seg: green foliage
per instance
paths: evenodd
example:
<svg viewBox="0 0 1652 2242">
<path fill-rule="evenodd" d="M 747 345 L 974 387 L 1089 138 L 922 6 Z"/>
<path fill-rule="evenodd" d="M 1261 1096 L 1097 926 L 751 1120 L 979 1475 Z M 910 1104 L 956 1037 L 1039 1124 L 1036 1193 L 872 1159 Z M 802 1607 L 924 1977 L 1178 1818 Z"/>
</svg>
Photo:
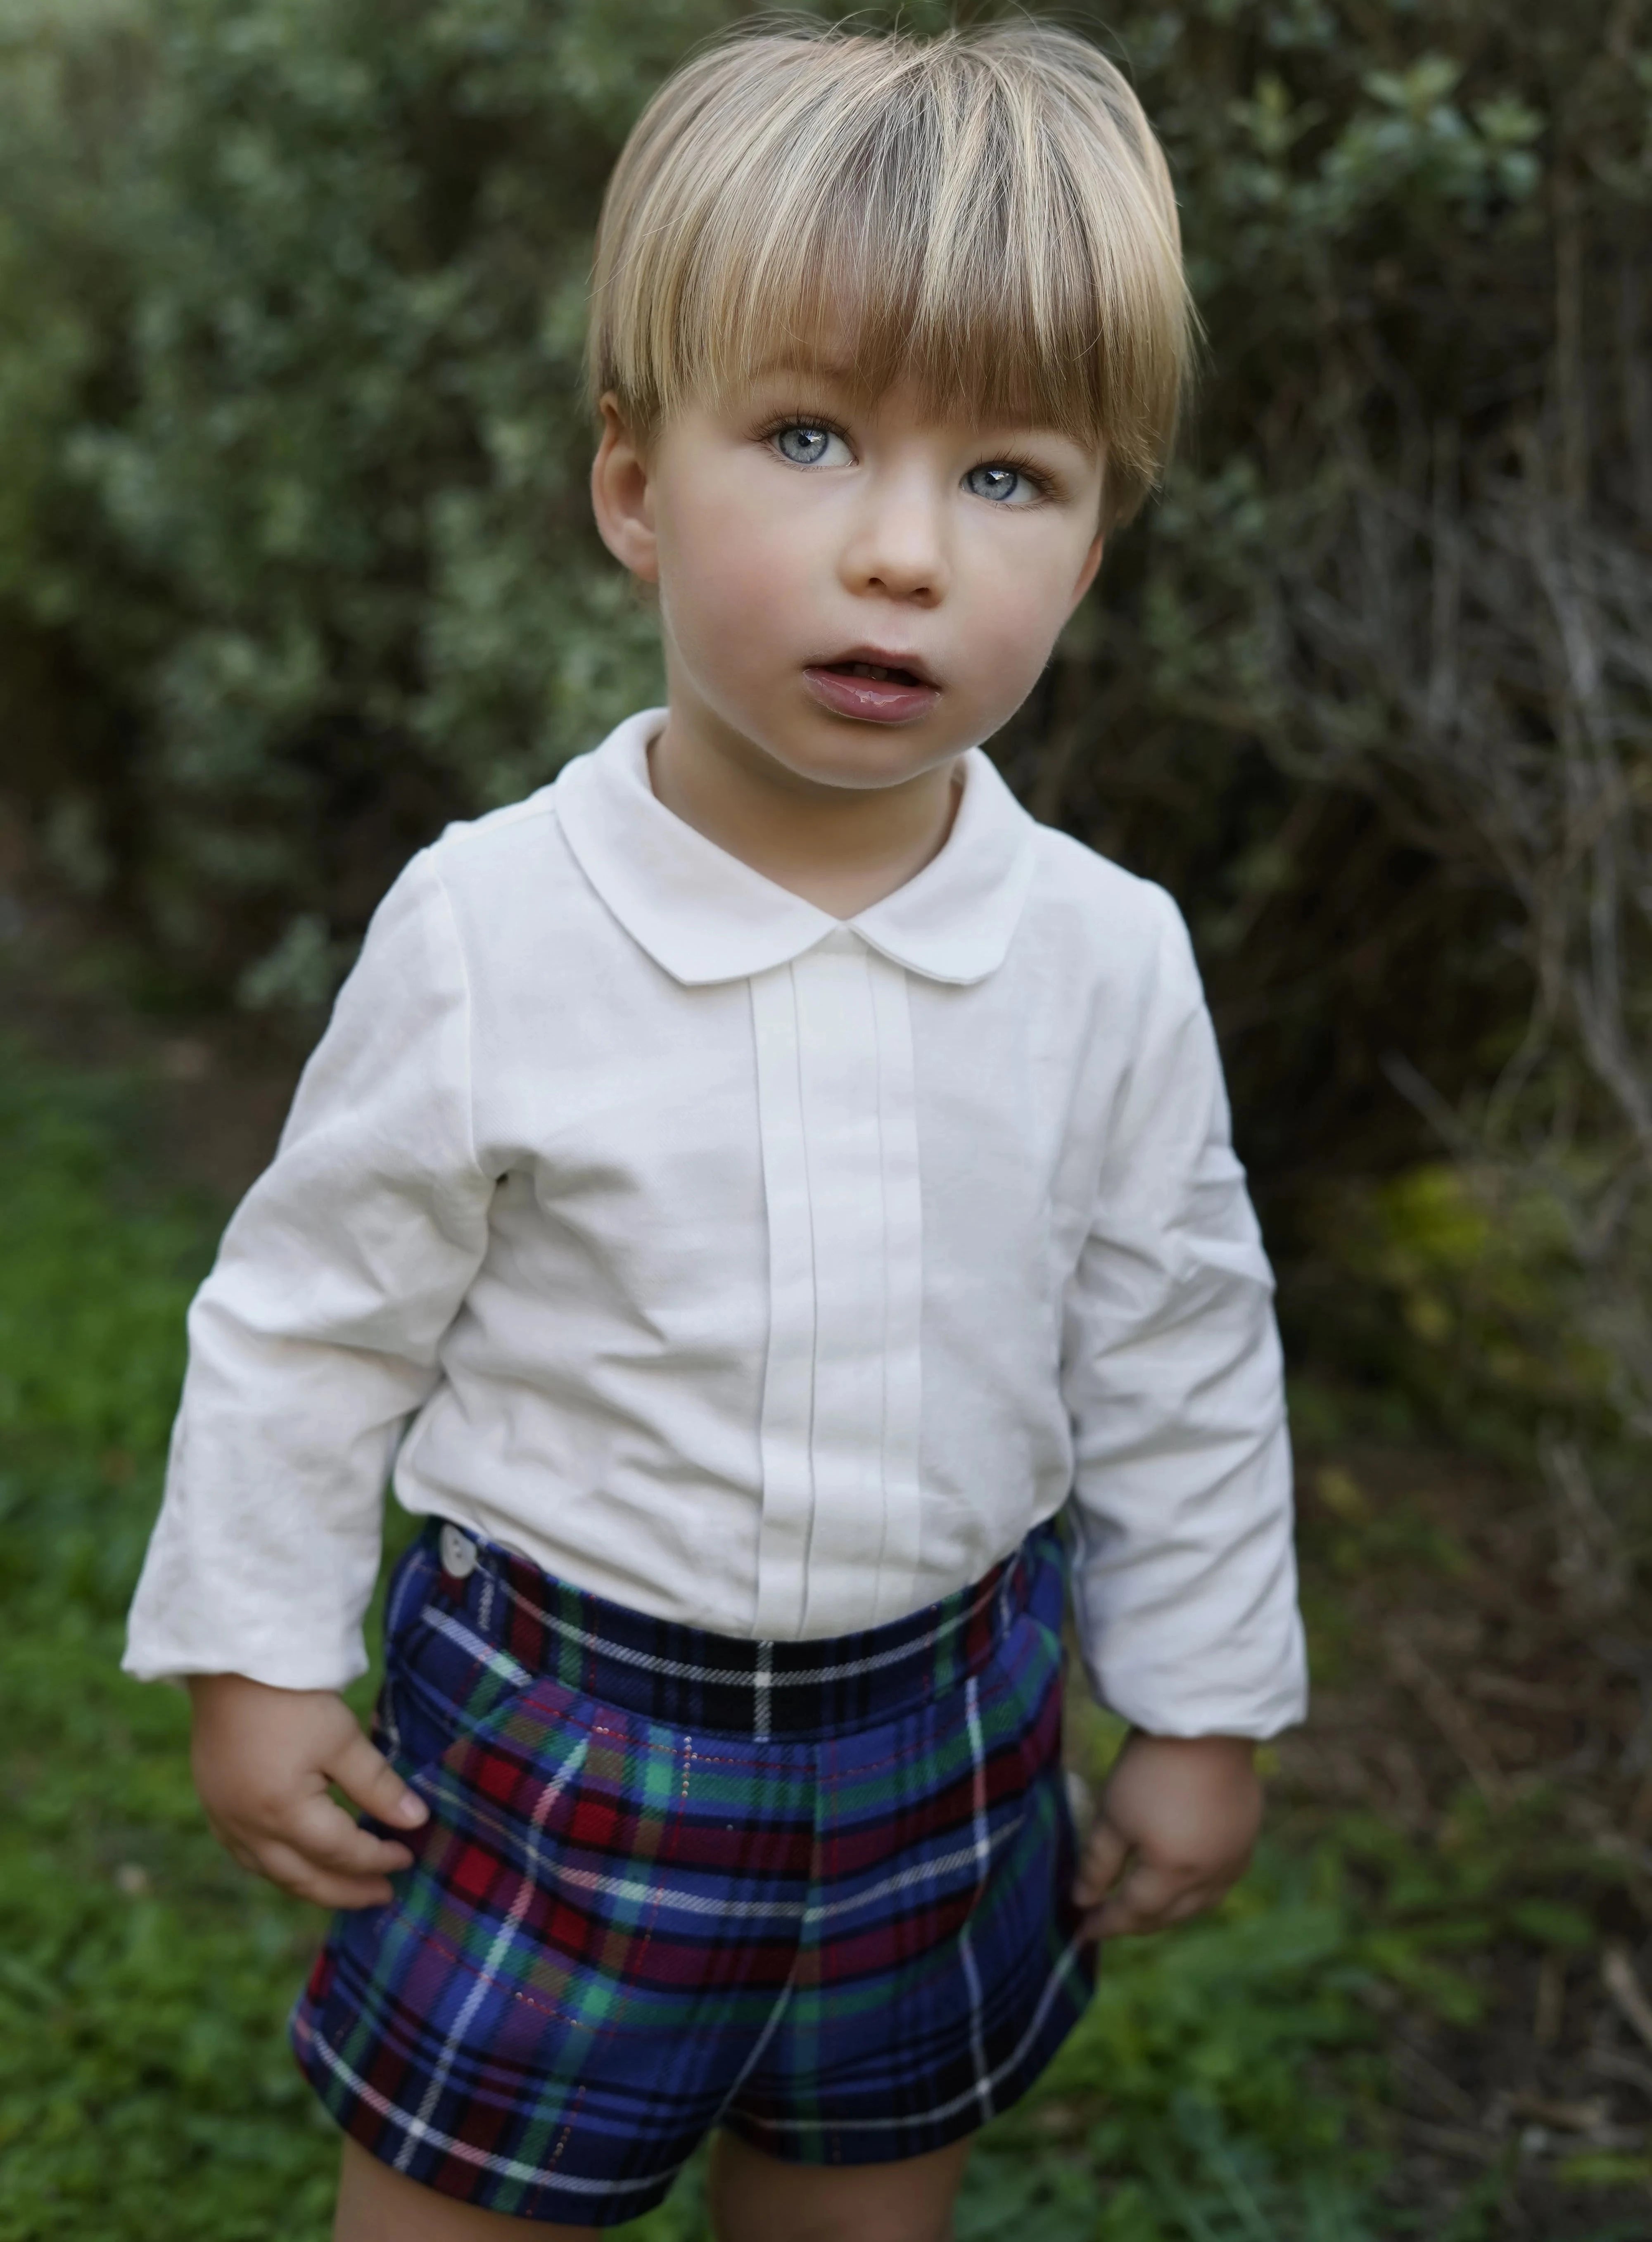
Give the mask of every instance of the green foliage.
<svg viewBox="0 0 1652 2242">
<path fill-rule="evenodd" d="M 1449 1426 L 1453 1440 L 1520 1467 L 1547 1428 L 1563 1426 L 1586 1433 L 1604 1455 L 1614 1451 L 1620 1372 L 1613 1309 L 1580 1248 L 1581 1206 L 1591 1178 L 1437 1159 L 1376 1181 L 1360 1179 L 1325 1188 L 1313 1213 L 1323 1243 L 1320 1268 L 1300 1282 L 1295 1311 L 1320 1320 L 1321 1350 L 1436 1427 Z"/>
<path fill-rule="evenodd" d="M 326 2144 L 306 2118 L 272 2026 L 302 1952 L 300 1911 L 248 1886 L 204 1839 L 188 1780 L 184 1701 L 173 1692 L 129 1688 L 114 1673 L 121 1621 L 154 1502 L 181 1354 L 181 1312 L 209 1249 L 206 1213 L 141 1189 L 111 1158 L 111 1099 L 37 1077 L 8 1049 L 0 1076 L 0 1520 L 3 1520 L 0 1679 L 6 1808 L 0 1835 L 0 2235 L 21 2242 L 98 2232 L 191 2237 L 215 2242 L 271 2232 L 269 2206 L 284 2198 L 321 2233 Z"/>
<path fill-rule="evenodd" d="M 124 876 L 153 933 L 186 966 L 222 972 L 250 939 L 266 943 L 258 1000 L 314 1001 L 339 970 L 334 930 L 354 931 L 389 868 L 442 814 L 522 793 L 631 704 L 651 675 L 647 628 L 579 531 L 588 428 L 577 394 L 585 245 L 614 136 L 662 61 L 658 27 L 614 10 L 478 4 L 412 9 L 174 2 L 128 13 L 140 96 L 110 139 L 104 193 L 84 222 L 116 264 L 118 295 L 97 272 L 53 269 L 63 193 L 29 197 L 28 274 L 31 340 L 9 354 L 17 401 L 0 393 L 0 443 L 55 480 L 61 515 L 95 537 L 95 552 L 64 554 L 42 500 L 17 527 L 0 591 L 56 564 L 63 632 L 139 743 L 118 756 L 144 808 L 140 830 L 98 832 L 85 877 Z M 0 178 L 34 172 L 34 148 L 88 124 L 82 81 L 108 50 L 99 17 L 13 5 L 10 53 L 0 64 Z M 56 831 L 80 796 L 54 772 Z M 106 795 L 91 793 L 92 825 L 108 828 Z"/>
</svg>

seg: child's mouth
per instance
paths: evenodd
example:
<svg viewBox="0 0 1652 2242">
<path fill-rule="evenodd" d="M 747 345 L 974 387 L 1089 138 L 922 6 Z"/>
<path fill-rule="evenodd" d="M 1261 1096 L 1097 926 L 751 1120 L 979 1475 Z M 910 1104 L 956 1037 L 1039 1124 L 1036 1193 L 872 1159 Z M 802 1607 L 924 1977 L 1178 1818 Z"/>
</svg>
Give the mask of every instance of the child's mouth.
<svg viewBox="0 0 1652 2242">
<path fill-rule="evenodd" d="M 890 724 L 907 722 L 930 711 L 939 697 L 939 688 L 913 668 L 857 658 L 807 666 L 803 675 L 813 696 L 833 713 L 856 720 Z"/>
</svg>

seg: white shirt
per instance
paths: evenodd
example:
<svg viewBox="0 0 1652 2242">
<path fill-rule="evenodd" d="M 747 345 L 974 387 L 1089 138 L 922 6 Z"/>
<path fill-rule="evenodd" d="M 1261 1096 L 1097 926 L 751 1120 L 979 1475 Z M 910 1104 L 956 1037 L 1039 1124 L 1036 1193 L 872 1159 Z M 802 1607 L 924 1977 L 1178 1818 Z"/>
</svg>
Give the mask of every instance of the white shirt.
<svg viewBox="0 0 1652 2242">
<path fill-rule="evenodd" d="M 1149 1731 L 1268 1735 L 1303 1713 L 1304 1671 L 1290 1535 L 1291 1474 L 1269 1270 L 1233 1151 L 1218 1057 L 1185 928 L 1168 896 L 1027 816 L 977 750 L 946 845 L 905 887 L 845 923 L 776 886 L 675 817 L 648 786 L 647 711 L 526 802 L 449 831 L 410 863 L 383 903 L 300 1084 L 274 1161 L 237 1212 L 189 1318 L 190 1360 L 161 1512 L 132 1613 L 126 1668 L 142 1678 L 228 1669 L 287 1688 L 337 1688 L 360 1673 L 386 1473 L 406 1508 L 453 1520 L 612 1601 L 733 1635 L 795 1640 L 891 1621 L 977 1579 L 1073 1495 L 1077 1598 L 1085 1661 L 1103 1701 Z"/>
</svg>

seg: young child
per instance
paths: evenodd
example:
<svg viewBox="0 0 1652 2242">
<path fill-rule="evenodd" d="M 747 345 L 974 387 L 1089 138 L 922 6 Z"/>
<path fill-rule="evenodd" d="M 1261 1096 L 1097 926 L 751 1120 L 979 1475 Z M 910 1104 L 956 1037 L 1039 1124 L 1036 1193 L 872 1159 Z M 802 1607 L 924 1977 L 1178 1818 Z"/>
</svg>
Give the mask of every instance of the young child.
<svg viewBox="0 0 1652 2242">
<path fill-rule="evenodd" d="M 595 515 L 609 550 L 658 597 L 669 693 L 528 801 L 445 833 L 394 883 L 304 1077 L 274 1163 L 238 1212 L 191 1315 L 191 1360 L 163 1509 L 132 1614 L 128 1670 L 191 1682 L 200 1796 L 238 1860 L 339 1913 L 292 2024 L 299 2062 L 347 2138 L 336 2234 L 345 2242 L 465 2242 L 533 2222 L 575 2236 L 641 2215 L 714 2130 L 711 2201 L 722 2242 L 937 2242 L 974 2131 L 1031 2084 L 1085 2005 L 1097 1939 L 1174 1923 L 1212 1902 L 1243 1869 L 1259 1815 L 1251 1748 L 1303 1710 L 1279 1365 L 1269 1287 L 1187 936 L 1168 897 L 1024 815 L 980 749 L 1025 697 L 1171 441 L 1190 333 L 1171 185 L 1146 122 L 1118 72 L 1075 37 L 1024 23 L 934 40 L 769 30 L 700 56 L 663 88 L 629 139 L 607 198 L 594 277 Z M 1098 1692 L 1133 1725 L 1080 1863 L 1058 1769 L 1060 1640 L 1069 1543 L 1083 1655 Z M 389 1589 L 385 1686 L 371 1744 L 336 1693 L 361 1671 L 386 1476 L 426 1526 Z"/>
</svg>

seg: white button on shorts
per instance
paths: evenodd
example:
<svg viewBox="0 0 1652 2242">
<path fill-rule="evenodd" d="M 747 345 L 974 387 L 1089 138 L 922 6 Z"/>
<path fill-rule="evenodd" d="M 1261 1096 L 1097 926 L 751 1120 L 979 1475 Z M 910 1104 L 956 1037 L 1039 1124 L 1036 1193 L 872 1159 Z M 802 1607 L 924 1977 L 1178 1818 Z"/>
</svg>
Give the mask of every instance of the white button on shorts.
<svg viewBox="0 0 1652 2242">
<path fill-rule="evenodd" d="M 440 1560 L 444 1571 L 453 1579 L 464 1580 L 473 1571 L 478 1561 L 478 1552 L 474 1542 L 458 1527 L 446 1523 L 441 1528 L 439 1543 Z"/>
</svg>

